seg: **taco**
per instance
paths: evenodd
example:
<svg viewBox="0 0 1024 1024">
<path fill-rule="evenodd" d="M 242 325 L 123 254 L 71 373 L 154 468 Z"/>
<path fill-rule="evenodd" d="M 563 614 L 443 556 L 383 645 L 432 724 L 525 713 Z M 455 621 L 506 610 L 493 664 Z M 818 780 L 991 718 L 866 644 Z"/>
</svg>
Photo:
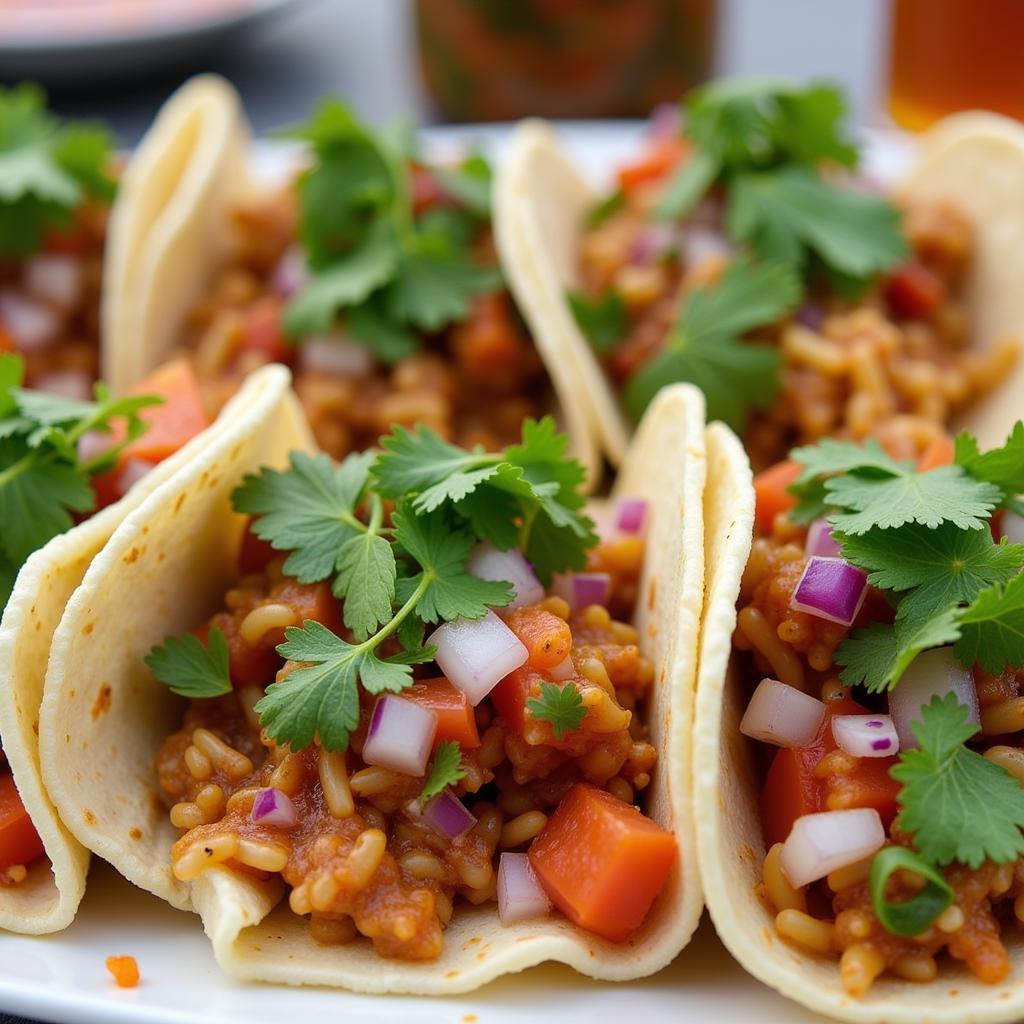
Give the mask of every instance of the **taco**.
<svg viewBox="0 0 1024 1024">
<path fill-rule="evenodd" d="M 287 132 L 307 151 L 293 160 L 285 182 L 256 181 L 238 157 L 238 141 L 248 135 L 238 98 L 223 80 L 204 78 L 187 83 L 167 104 L 125 172 L 133 194 L 121 204 L 111 232 L 108 370 L 115 387 L 129 387 L 154 365 L 180 350 L 197 370 L 209 412 L 214 412 L 255 367 L 275 361 L 291 366 L 297 391 L 320 447 L 337 460 L 373 445 L 392 425 L 422 422 L 456 444 L 497 449 L 516 440 L 522 420 L 557 408 L 594 486 L 601 466 L 571 371 L 541 339 L 535 348 L 502 281 L 490 235 L 490 165 L 476 152 L 452 164 L 433 164 L 418 153 L 411 134 L 371 130 L 335 99 L 322 102 L 308 123 Z M 124 251 L 131 253 L 130 274 L 113 270 Z M 201 143 L 208 132 L 219 140 L 220 150 Z"/>
<path fill-rule="evenodd" d="M 703 406 L 697 391 L 680 385 L 661 394 L 642 423 L 611 503 L 584 516 L 583 471 L 549 418 L 524 423 L 521 442 L 494 454 L 456 448 L 426 428 L 395 428 L 378 451 L 351 455 L 338 466 L 294 438 L 273 411 L 255 409 L 246 429 L 209 444 L 184 477 L 157 493 L 102 551 L 69 604 L 53 644 L 40 725 L 47 785 L 74 835 L 135 883 L 201 916 L 220 966 L 241 978 L 297 984 L 326 984 L 373 992 L 456 993 L 550 959 L 606 981 L 642 977 L 667 964 L 687 943 L 701 915 L 689 773 L 696 644 L 703 584 L 701 498 L 705 469 Z M 110 685 L 110 711 L 94 719 L 87 712 L 96 690 Z"/>
<path fill-rule="evenodd" d="M 1020 173 L 1019 128 L 1003 127 L 983 138 L 968 127 L 957 130 L 957 164 L 937 141 L 924 152 L 919 169 L 892 202 L 857 168 L 858 150 L 842 133 L 843 98 L 828 85 L 802 88 L 761 81 L 723 81 L 701 88 L 686 98 L 683 124 L 670 110 L 657 112 L 647 148 L 636 162 L 619 170 L 613 190 L 599 194 L 563 152 L 552 129 L 533 121 L 518 128 L 496 184 L 496 228 L 509 281 L 534 335 L 573 364 L 600 448 L 613 464 L 620 464 L 634 424 L 660 386 L 685 379 L 704 390 L 710 419 L 723 420 L 741 435 L 757 469 L 777 463 L 791 447 L 828 436 L 867 437 L 880 421 L 911 417 L 915 431 L 932 434 L 1005 380 L 1017 364 L 1016 337 L 1024 317 L 1013 267 L 1024 218 L 1014 187 Z M 973 166 L 982 166 L 993 191 L 974 187 Z"/>
<path fill-rule="evenodd" d="M 170 363 L 142 382 L 142 393 L 114 400 L 99 386 L 94 403 L 23 388 L 25 364 L 20 355 L 0 355 L 0 564 L 0 877 L 0 928 L 38 934 L 62 929 L 71 922 L 84 890 L 88 854 L 63 825 L 41 782 L 38 737 L 39 710 L 50 643 L 66 603 L 92 561 L 116 529 L 158 487 L 182 468 L 221 426 L 210 428 L 194 393 L 181 386 L 186 367 Z M 102 713 L 106 690 L 94 695 L 93 714 Z M 244 402 L 223 411 L 225 423 L 240 412 Z"/>
</svg>

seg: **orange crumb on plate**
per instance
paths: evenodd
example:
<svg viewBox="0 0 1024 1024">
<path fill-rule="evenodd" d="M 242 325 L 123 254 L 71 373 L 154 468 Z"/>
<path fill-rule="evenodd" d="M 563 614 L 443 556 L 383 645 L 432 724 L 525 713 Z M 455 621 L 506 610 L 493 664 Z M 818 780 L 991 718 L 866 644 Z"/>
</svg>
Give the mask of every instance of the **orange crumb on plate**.
<svg viewBox="0 0 1024 1024">
<path fill-rule="evenodd" d="M 133 956 L 108 956 L 106 960 L 106 967 L 113 977 L 118 987 L 131 988 L 138 985 L 140 977 L 137 962 Z"/>
</svg>

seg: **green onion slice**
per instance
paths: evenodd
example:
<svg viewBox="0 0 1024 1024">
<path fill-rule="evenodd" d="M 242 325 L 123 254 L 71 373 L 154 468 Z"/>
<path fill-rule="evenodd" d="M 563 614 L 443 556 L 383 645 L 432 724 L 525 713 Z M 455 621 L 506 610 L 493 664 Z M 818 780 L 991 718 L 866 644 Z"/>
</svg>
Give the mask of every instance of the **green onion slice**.
<svg viewBox="0 0 1024 1024">
<path fill-rule="evenodd" d="M 911 937 L 925 931 L 954 900 L 953 889 L 936 869 L 916 853 L 902 846 L 894 845 L 885 848 L 875 855 L 870 868 L 869 885 L 874 911 L 884 928 L 896 936 Z M 890 902 L 886 897 L 886 884 L 891 875 L 901 869 L 909 870 L 926 881 L 926 886 L 912 898 L 903 902 Z"/>
</svg>

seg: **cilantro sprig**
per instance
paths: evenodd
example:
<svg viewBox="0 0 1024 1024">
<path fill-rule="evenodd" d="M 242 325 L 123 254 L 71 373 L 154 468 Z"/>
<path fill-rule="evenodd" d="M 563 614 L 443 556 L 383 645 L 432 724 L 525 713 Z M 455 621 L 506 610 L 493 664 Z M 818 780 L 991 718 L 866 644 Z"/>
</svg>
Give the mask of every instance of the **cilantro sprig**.
<svg viewBox="0 0 1024 1024">
<path fill-rule="evenodd" d="M 475 228 L 489 217 L 490 169 L 482 157 L 474 154 L 456 168 L 436 171 L 441 189 L 462 204 L 416 216 L 404 151 L 385 133 L 374 134 L 337 100 L 324 100 L 309 122 L 286 133 L 311 144 L 316 163 L 299 178 L 300 235 L 313 278 L 290 303 L 285 316 L 286 330 L 296 339 L 329 329 L 340 314 L 345 316 L 348 334 L 369 347 L 382 362 L 394 362 L 419 348 L 418 331 L 433 332 L 468 315 L 472 296 L 496 290 L 502 281 L 497 269 L 476 259 L 469 250 Z"/>
<path fill-rule="evenodd" d="M 801 271 L 819 271 L 844 289 L 857 290 L 907 257 L 907 248 L 897 210 L 883 197 L 856 192 L 833 183 L 823 172 L 828 166 L 854 168 L 858 160 L 857 148 L 841 133 L 846 103 L 834 87 L 818 83 L 805 88 L 762 79 L 736 79 L 707 85 L 690 93 L 684 101 L 684 133 L 695 146 L 695 154 L 682 164 L 655 210 L 656 217 L 672 220 L 685 216 L 712 188 L 722 188 L 726 199 L 725 228 L 734 241 L 747 245 L 760 259 L 774 261 Z"/>
<path fill-rule="evenodd" d="M 572 685 L 561 685 L 547 681 L 541 681 L 539 697 L 526 700 L 526 707 L 534 719 L 550 722 L 556 739 L 561 739 L 564 734 L 579 728 L 587 712 L 578 689 Z"/>
<path fill-rule="evenodd" d="M 25 367 L 20 355 L 0 354 L 0 521 L 5 525 L 0 534 L 0 608 L 6 603 L 16 572 L 30 554 L 73 525 L 73 514 L 93 511 L 96 498 L 90 483 L 91 477 L 114 466 L 120 450 L 146 430 L 138 411 L 160 399 L 138 395 L 113 400 L 103 385 L 96 385 L 96 402 L 79 401 L 22 388 Z M 82 460 L 76 445 L 90 431 L 109 432 L 116 423 L 124 426 L 122 438 L 99 455 Z"/>
<path fill-rule="evenodd" d="M 232 687 L 229 670 L 229 654 L 226 638 L 221 630 L 212 627 L 209 631 L 205 645 L 195 634 L 186 634 L 179 638 L 167 637 L 163 645 L 156 645 L 144 661 L 157 678 L 161 679 L 173 692 L 185 697 L 204 698 L 220 696 L 231 692 Z"/>
<path fill-rule="evenodd" d="M 462 765 L 462 754 L 460 744 L 456 741 L 447 740 L 440 743 L 436 751 L 419 798 L 421 802 L 425 802 L 438 795 L 447 788 L 454 785 L 466 776 L 466 772 Z"/>
<path fill-rule="evenodd" d="M 23 258 L 38 250 L 48 229 L 69 227 L 74 210 L 88 197 L 110 200 L 116 187 L 109 173 L 111 141 L 107 131 L 94 125 L 64 123 L 46 109 L 46 96 L 42 89 L 30 83 L 0 89 L 0 256 Z"/>
</svg>

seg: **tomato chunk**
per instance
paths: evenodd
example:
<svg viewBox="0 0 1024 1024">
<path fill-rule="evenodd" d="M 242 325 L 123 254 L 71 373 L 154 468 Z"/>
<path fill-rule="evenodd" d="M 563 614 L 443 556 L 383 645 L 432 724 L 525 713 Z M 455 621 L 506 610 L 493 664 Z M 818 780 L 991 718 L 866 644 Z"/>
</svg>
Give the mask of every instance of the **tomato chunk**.
<svg viewBox="0 0 1024 1024">
<path fill-rule="evenodd" d="M 263 540 L 256 535 L 252 528 L 252 517 L 250 517 L 242 537 L 239 553 L 239 571 L 243 574 L 253 574 L 262 572 L 273 559 L 280 556 L 281 552 L 276 551 L 268 542 Z"/>
<path fill-rule="evenodd" d="M 570 789 L 529 849 L 529 861 L 549 898 L 574 923 L 611 941 L 622 942 L 642 923 L 665 882 L 677 857 L 676 838 L 634 807 L 586 783 L 577 783 Z"/>
<path fill-rule="evenodd" d="M 490 693 L 489 697 L 498 713 L 510 731 L 517 735 L 522 735 L 525 727 L 526 710 L 525 706 L 535 683 L 539 682 L 543 677 L 527 663 L 511 672 L 500 681 Z"/>
<path fill-rule="evenodd" d="M 401 692 L 401 696 L 435 712 L 438 722 L 434 743 L 435 749 L 442 741 L 457 741 L 464 750 L 480 747 L 480 739 L 473 710 L 463 692 L 455 687 L 445 676 L 418 681 Z"/>
<path fill-rule="evenodd" d="M 756 496 L 755 521 L 757 532 L 763 535 L 770 534 L 774 520 L 778 514 L 789 512 L 796 504 L 796 498 L 787 490 L 800 474 L 802 467 L 794 461 L 785 460 L 755 475 L 753 482 Z"/>
<path fill-rule="evenodd" d="M 530 606 L 513 611 L 506 619 L 506 624 L 528 650 L 528 665 L 534 669 L 543 670 L 561 664 L 572 650 L 572 636 L 570 626 L 565 620 L 538 606 Z"/>
<path fill-rule="evenodd" d="M 12 336 L 4 326 L 0 323 L 0 353 L 10 353 L 16 351 L 17 347 Z"/>
<path fill-rule="evenodd" d="M 286 363 L 290 361 L 295 351 L 286 338 L 282 324 L 282 310 L 278 299 L 266 298 L 253 305 L 247 314 L 244 331 L 239 346 L 241 350 L 257 352 L 265 356 L 269 361 Z"/>
<path fill-rule="evenodd" d="M 679 164 L 687 153 L 688 147 L 684 140 L 678 136 L 654 141 L 644 155 L 637 161 L 621 168 L 617 174 L 619 185 L 623 190 L 628 191 L 643 183 L 660 179 Z"/>
<path fill-rule="evenodd" d="M 953 464 L 955 453 L 955 446 L 953 440 L 946 435 L 941 435 L 933 440 L 924 450 L 918 460 L 918 471 L 925 472 L 940 467 Z"/>
<path fill-rule="evenodd" d="M 342 631 L 343 623 L 341 602 L 334 595 L 328 582 L 324 581 L 313 584 L 303 584 L 291 578 L 286 578 L 271 591 L 266 603 L 279 603 L 287 605 L 294 609 L 300 621 L 313 620 L 326 626 L 336 633 Z"/>
<path fill-rule="evenodd" d="M 766 844 L 786 841 L 796 819 L 804 815 L 837 808 L 827 806 L 828 787 L 825 780 L 815 775 L 815 769 L 825 755 L 837 749 L 830 724 L 835 715 L 866 714 L 867 710 L 851 698 L 827 704 L 826 714 L 818 734 L 809 745 L 798 748 L 782 748 L 776 753 L 768 772 L 760 796 L 760 809 Z M 897 757 L 881 758 L 858 758 L 855 770 L 843 776 L 844 798 L 843 809 L 855 807 L 875 807 L 887 827 L 898 811 L 897 796 L 901 786 L 887 774 Z"/>
<path fill-rule="evenodd" d="M 44 848 L 18 792 L 12 774 L 6 773 L 0 776 L 0 871 L 5 871 L 13 866 L 21 865 L 27 866 L 44 853 Z"/>
<path fill-rule="evenodd" d="M 918 319 L 927 319 L 932 315 L 945 299 L 946 289 L 941 279 L 923 264 L 917 261 L 911 261 L 898 268 L 888 279 L 885 286 L 885 297 L 896 316 Z"/>
</svg>

